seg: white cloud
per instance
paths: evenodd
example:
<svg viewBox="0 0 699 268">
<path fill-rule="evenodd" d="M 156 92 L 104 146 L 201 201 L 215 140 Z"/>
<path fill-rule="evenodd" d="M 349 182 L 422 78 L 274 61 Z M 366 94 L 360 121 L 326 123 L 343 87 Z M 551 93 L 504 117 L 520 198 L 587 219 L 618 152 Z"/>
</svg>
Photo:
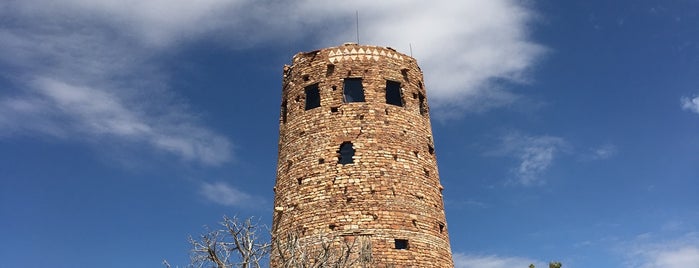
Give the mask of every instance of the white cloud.
<svg viewBox="0 0 699 268">
<path fill-rule="evenodd" d="M 602 159 L 607 159 L 613 156 L 617 153 L 617 147 L 612 144 L 606 144 L 593 150 L 593 154 L 595 159 L 604 160 Z"/>
<path fill-rule="evenodd" d="M 699 267 L 699 247 L 695 246 L 686 246 L 688 247 L 670 249 L 662 251 L 655 252 L 650 254 L 649 262 L 642 266 L 644 268 L 656 268 L 679 267 Z"/>
<path fill-rule="evenodd" d="M 581 158 L 586 161 L 599 160 L 603 160 L 608 159 L 616 155 L 618 151 L 617 147 L 613 144 L 605 144 L 598 147 L 592 148 L 587 152 L 583 154 Z"/>
<path fill-rule="evenodd" d="M 533 264 L 537 267 L 546 267 L 542 262 L 526 258 L 516 257 L 505 257 L 493 255 L 471 255 L 460 253 L 454 253 L 453 256 L 455 268 L 507 268 L 520 267 L 524 268 L 529 267 L 530 264 Z"/>
<path fill-rule="evenodd" d="M 246 207 L 262 203 L 258 198 L 237 189 L 223 182 L 207 183 L 206 182 L 201 184 L 199 191 L 199 194 L 208 201 L 218 204 L 227 206 Z"/>
<path fill-rule="evenodd" d="M 168 74 L 163 72 L 156 57 L 167 54 L 169 50 L 199 40 L 217 40 L 233 48 L 243 48 L 256 44 L 281 40 L 302 41 L 319 47 L 336 45 L 355 39 L 354 13 L 359 10 L 362 43 L 391 46 L 408 53 L 410 43 L 424 71 L 433 110 L 442 115 L 458 115 L 466 111 L 480 111 L 514 102 L 519 96 L 505 89 L 503 82 L 525 83 L 529 80 L 526 74 L 546 50 L 529 39 L 528 28 L 537 16 L 531 9 L 520 1 L 510 0 L 476 1 L 355 1 L 350 5 L 329 1 L 312 0 L 294 1 L 213 0 L 191 1 L 175 0 L 125 1 L 103 0 L 25 0 L 1 3 L 0 14 L 7 21 L 0 28 L 0 67 L 10 86 L 0 98 L 0 135 L 44 135 L 67 138 L 82 134 L 93 139 L 114 138 L 121 142 L 145 142 L 155 149 L 207 164 L 219 164 L 229 159 L 230 141 L 201 124 L 186 105 L 177 105 L 177 95 L 168 88 Z M 543 169 L 535 163 L 523 163 L 522 171 Z M 86 102 L 87 98 L 98 100 L 94 103 Z"/>
<path fill-rule="evenodd" d="M 182 40 L 191 40 L 207 34 L 215 34 L 214 37 L 239 46 L 274 40 L 315 40 L 317 46 L 329 46 L 355 40 L 355 11 L 359 11 L 361 43 L 391 46 L 408 53 L 410 43 L 424 71 L 431 99 L 437 109 L 445 113 L 453 110 L 480 110 L 514 101 L 517 96 L 503 89 L 498 81 L 522 83 L 528 81 L 527 72 L 545 52 L 545 48 L 529 39 L 529 28 L 538 15 L 522 1 L 506 0 L 480 1 L 475 0 L 459 1 L 381 1 L 359 0 L 347 5 L 333 1 L 309 0 L 289 2 L 282 1 L 223 0 L 185 1 L 153 0 L 149 1 L 73 0 L 64 1 L 30 0 L 19 3 L 20 10 L 47 15 L 59 13 L 95 18 L 123 32 L 134 35 L 145 44 L 165 45 Z"/>
<path fill-rule="evenodd" d="M 699 267 L 699 233 L 688 233 L 673 240 L 661 240 L 655 239 L 655 235 L 651 234 L 647 234 L 639 235 L 635 240 L 624 245 L 621 249 L 627 257 L 627 267 L 654 268 L 681 267 Z"/>
<path fill-rule="evenodd" d="M 305 5 L 299 5 L 296 11 L 301 11 L 301 18 L 312 16 L 330 16 L 334 19 L 319 22 L 343 21 L 345 25 L 338 33 L 326 38 L 326 45 L 355 40 L 353 18 L 355 9 L 360 12 L 360 42 L 394 47 L 409 54 L 411 44 L 425 76 L 431 102 L 440 114 L 454 114 L 465 110 L 476 111 L 510 103 L 518 97 L 504 89 L 497 81 L 522 83 L 528 81 L 527 72 L 545 52 L 545 48 L 529 40 L 528 28 L 536 18 L 536 14 L 521 1 L 500 0 L 490 1 L 389 1 L 378 1 L 362 0 L 343 7 L 332 1 L 304 1 Z M 343 15 L 351 19 L 338 19 Z"/>
<path fill-rule="evenodd" d="M 492 154 L 503 156 L 509 156 L 516 157 L 519 161 L 519 165 L 513 170 L 518 178 L 516 182 L 523 185 L 530 185 L 543 184 L 544 182 L 542 175 L 552 164 L 559 153 L 567 150 L 568 144 L 563 138 L 551 136 L 528 136 L 517 133 L 512 133 L 503 137 L 500 145 Z"/>
<path fill-rule="evenodd" d="M 681 101 L 681 105 L 682 109 L 690 111 L 699 114 L 699 97 L 690 98 L 688 97 L 682 97 L 680 101 Z"/>
<path fill-rule="evenodd" d="M 144 143 L 156 151 L 169 153 L 190 161 L 211 165 L 221 164 L 231 158 L 231 146 L 228 139 L 199 123 L 199 119 L 168 89 L 166 77 L 157 66 L 147 60 L 153 52 L 134 43 L 129 39 L 102 24 L 98 16 L 77 12 L 67 15 L 67 3 L 57 9 L 55 2 L 19 1 L 0 11 L 0 16 L 17 18 L 15 23 L 3 25 L 0 29 L 0 65 L 5 72 L 11 87 L 0 96 L 0 136 L 15 135 L 44 135 L 77 141 L 92 141 L 98 144 L 130 143 L 139 146 Z M 37 16 L 40 12 L 54 9 L 58 12 Z M 61 18 L 72 14 L 71 19 Z"/>
</svg>

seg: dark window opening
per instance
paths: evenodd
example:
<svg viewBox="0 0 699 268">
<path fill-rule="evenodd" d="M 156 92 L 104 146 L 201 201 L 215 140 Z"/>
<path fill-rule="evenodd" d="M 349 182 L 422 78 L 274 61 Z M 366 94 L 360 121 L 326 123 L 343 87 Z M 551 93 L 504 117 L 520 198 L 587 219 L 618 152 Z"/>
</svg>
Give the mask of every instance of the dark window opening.
<svg viewBox="0 0 699 268">
<path fill-rule="evenodd" d="M 423 89 L 423 85 L 422 82 L 418 82 L 418 85 L 420 89 Z"/>
<path fill-rule="evenodd" d="M 286 123 L 287 121 L 287 115 L 288 111 L 287 108 L 287 103 L 288 102 L 284 101 L 281 106 L 282 120 L 283 123 Z"/>
<path fill-rule="evenodd" d="M 418 95 L 419 101 L 419 107 L 420 113 L 421 115 L 425 115 L 428 113 L 427 108 L 425 96 L 421 94 Z"/>
<path fill-rule="evenodd" d="M 440 222 L 439 224 L 438 222 L 439 233 L 443 233 L 444 231 L 445 226 L 444 224 Z"/>
<path fill-rule="evenodd" d="M 343 143 L 342 143 L 338 152 L 339 153 L 338 162 L 340 164 L 348 164 L 353 163 L 353 158 L 355 151 L 351 142 L 345 142 Z"/>
<path fill-rule="evenodd" d="M 433 155 L 435 150 L 433 146 L 432 145 L 428 145 L 428 152 L 432 155 Z"/>
<path fill-rule="evenodd" d="M 331 87 L 333 91 L 336 91 L 337 87 L 337 86 L 334 85 Z"/>
<path fill-rule="evenodd" d="M 345 103 L 358 102 L 364 102 L 365 100 L 364 92 L 362 84 L 362 78 L 345 78 L 344 81 L 344 86 L 343 90 L 344 100 Z"/>
<path fill-rule="evenodd" d="M 331 109 L 330 109 L 332 113 L 334 113 L 338 112 L 338 107 L 331 107 Z"/>
<path fill-rule="evenodd" d="M 303 75 L 303 81 L 309 81 L 309 75 Z"/>
<path fill-rule="evenodd" d="M 415 227 L 417 227 L 417 220 L 412 220 L 412 225 Z"/>
<path fill-rule="evenodd" d="M 333 64 L 329 64 L 327 65 L 326 76 L 327 76 L 331 75 L 334 71 L 335 69 L 335 65 Z"/>
<path fill-rule="evenodd" d="M 408 240 L 406 239 L 395 239 L 395 249 L 408 249 Z"/>
<path fill-rule="evenodd" d="M 401 68 L 401 73 L 403 77 L 406 81 L 409 80 L 408 75 L 408 70 L 407 68 L 403 68 L 402 70 Z"/>
<path fill-rule="evenodd" d="M 321 159 L 318 159 L 318 163 L 321 164 L 325 163 L 325 160 L 323 158 L 319 158 Z"/>
<path fill-rule="evenodd" d="M 306 101 L 305 106 L 305 110 L 309 110 L 315 108 L 320 107 L 320 94 L 318 84 L 315 84 L 305 87 Z"/>
<path fill-rule="evenodd" d="M 297 179 L 298 185 L 302 185 L 302 183 L 303 179 L 301 178 L 299 178 Z"/>
<path fill-rule="evenodd" d="M 328 226 L 330 230 L 335 230 L 336 226 L 337 228 L 336 224 L 329 224 Z"/>
<path fill-rule="evenodd" d="M 386 103 L 398 106 L 403 106 L 403 102 L 401 90 L 401 84 L 397 82 L 391 81 L 386 81 Z"/>
</svg>

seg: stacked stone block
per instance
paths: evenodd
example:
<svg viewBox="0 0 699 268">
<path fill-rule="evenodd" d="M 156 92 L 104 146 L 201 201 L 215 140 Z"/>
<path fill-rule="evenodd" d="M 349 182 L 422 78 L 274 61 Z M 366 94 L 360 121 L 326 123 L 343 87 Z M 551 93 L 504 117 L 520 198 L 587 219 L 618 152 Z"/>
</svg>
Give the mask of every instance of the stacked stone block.
<svg viewBox="0 0 699 268">
<path fill-rule="evenodd" d="M 443 203 L 442 190 L 438 174 L 422 72 L 413 58 L 390 48 L 350 44 L 295 55 L 291 66 L 285 66 L 284 71 L 277 174 L 275 192 L 272 240 L 280 241 L 292 234 L 308 238 L 321 236 L 353 239 L 360 237 L 371 244 L 370 252 L 374 267 L 453 267 Z M 365 102 L 347 102 L 343 92 L 345 78 L 361 78 Z M 386 81 L 400 82 L 402 105 L 388 104 L 386 100 Z M 316 84 L 320 94 L 320 106 L 308 110 L 305 89 Z M 345 142 L 351 143 L 354 150 L 351 163 L 339 163 L 339 148 Z"/>
</svg>

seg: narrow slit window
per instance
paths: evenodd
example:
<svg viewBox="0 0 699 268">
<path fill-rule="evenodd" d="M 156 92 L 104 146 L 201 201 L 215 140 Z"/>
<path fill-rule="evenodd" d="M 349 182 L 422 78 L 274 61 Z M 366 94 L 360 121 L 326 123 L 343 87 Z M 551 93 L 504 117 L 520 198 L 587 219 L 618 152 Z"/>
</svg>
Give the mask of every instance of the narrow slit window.
<svg viewBox="0 0 699 268">
<path fill-rule="evenodd" d="M 288 114 L 287 107 L 287 102 L 285 101 L 284 100 L 281 106 L 282 122 L 285 123 L 287 122 L 287 112 Z"/>
<path fill-rule="evenodd" d="M 343 90 L 344 100 L 345 103 L 358 102 L 365 102 L 364 92 L 361 78 L 345 78 L 344 81 L 344 86 Z"/>
<path fill-rule="evenodd" d="M 418 96 L 419 100 L 419 106 L 420 114 L 424 116 L 425 115 L 428 113 L 427 108 L 425 96 L 423 94 L 419 94 Z"/>
<path fill-rule="evenodd" d="M 338 152 L 339 153 L 338 162 L 340 164 L 348 164 L 353 163 L 353 158 L 355 151 L 351 142 L 345 142 L 343 143 L 342 143 Z"/>
<path fill-rule="evenodd" d="M 408 244 L 408 240 L 406 239 L 395 239 L 395 249 L 399 249 L 403 250 L 408 249 L 409 245 Z"/>
<path fill-rule="evenodd" d="M 327 67 L 326 72 L 326 76 L 328 76 L 334 73 L 335 69 L 335 65 L 333 64 L 328 64 Z"/>
<path fill-rule="evenodd" d="M 386 81 L 386 103 L 398 106 L 403 106 L 403 100 L 401 90 L 401 85 L 399 82 L 391 81 Z"/>
<path fill-rule="evenodd" d="M 306 100 L 305 101 L 305 110 L 309 110 L 315 108 L 320 107 L 320 94 L 318 84 L 315 84 L 305 87 Z"/>
</svg>

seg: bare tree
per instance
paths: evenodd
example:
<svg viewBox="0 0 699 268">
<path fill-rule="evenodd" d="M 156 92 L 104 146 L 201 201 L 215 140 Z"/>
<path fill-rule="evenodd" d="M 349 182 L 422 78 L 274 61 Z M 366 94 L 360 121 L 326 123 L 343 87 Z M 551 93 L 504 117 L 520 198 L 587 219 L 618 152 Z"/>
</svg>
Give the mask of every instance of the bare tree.
<svg viewBox="0 0 699 268">
<path fill-rule="evenodd" d="M 283 239 L 276 239 L 273 245 L 258 235 L 269 230 L 251 218 L 242 221 L 236 217 L 225 217 L 220 224 L 219 229 L 209 230 L 195 238 L 190 236 L 189 241 L 192 247 L 189 268 L 260 268 L 268 259 L 272 260 L 274 267 L 285 268 L 331 268 L 372 267 L 371 243 L 367 236 L 357 235 L 320 235 L 312 237 L 302 237 L 296 234 L 292 234 Z M 166 268 L 172 267 L 167 261 L 162 261 Z"/>
<path fill-rule="evenodd" d="M 322 235 L 311 237 L 300 238 L 297 234 L 292 234 L 283 239 L 276 239 L 271 253 L 275 267 L 286 268 L 337 268 L 360 267 L 370 267 L 373 262 L 371 252 L 371 243 L 367 236 L 360 236 L 348 235 L 344 236 Z"/>
<path fill-rule="evenodd" d="M 261 261 L 269 256 L 270 243 L 263 240 L 258 234 L 260 230 L 259 222 L 255 221 L 251 218 L 241 221 L 236 217 L 224 217 L 223 221 L 219 225 L 223 228 L 217 230 L 209 231 L 201 235 L 196 239 L 190 236 L 189 241 L 192 247 L 190 258 L 190 267 L 203 268 L 215 267 L 216 268 L 230 268 L 234 267 L 247 268 L 257 268 L 261 267 Z"/>
</svg>

